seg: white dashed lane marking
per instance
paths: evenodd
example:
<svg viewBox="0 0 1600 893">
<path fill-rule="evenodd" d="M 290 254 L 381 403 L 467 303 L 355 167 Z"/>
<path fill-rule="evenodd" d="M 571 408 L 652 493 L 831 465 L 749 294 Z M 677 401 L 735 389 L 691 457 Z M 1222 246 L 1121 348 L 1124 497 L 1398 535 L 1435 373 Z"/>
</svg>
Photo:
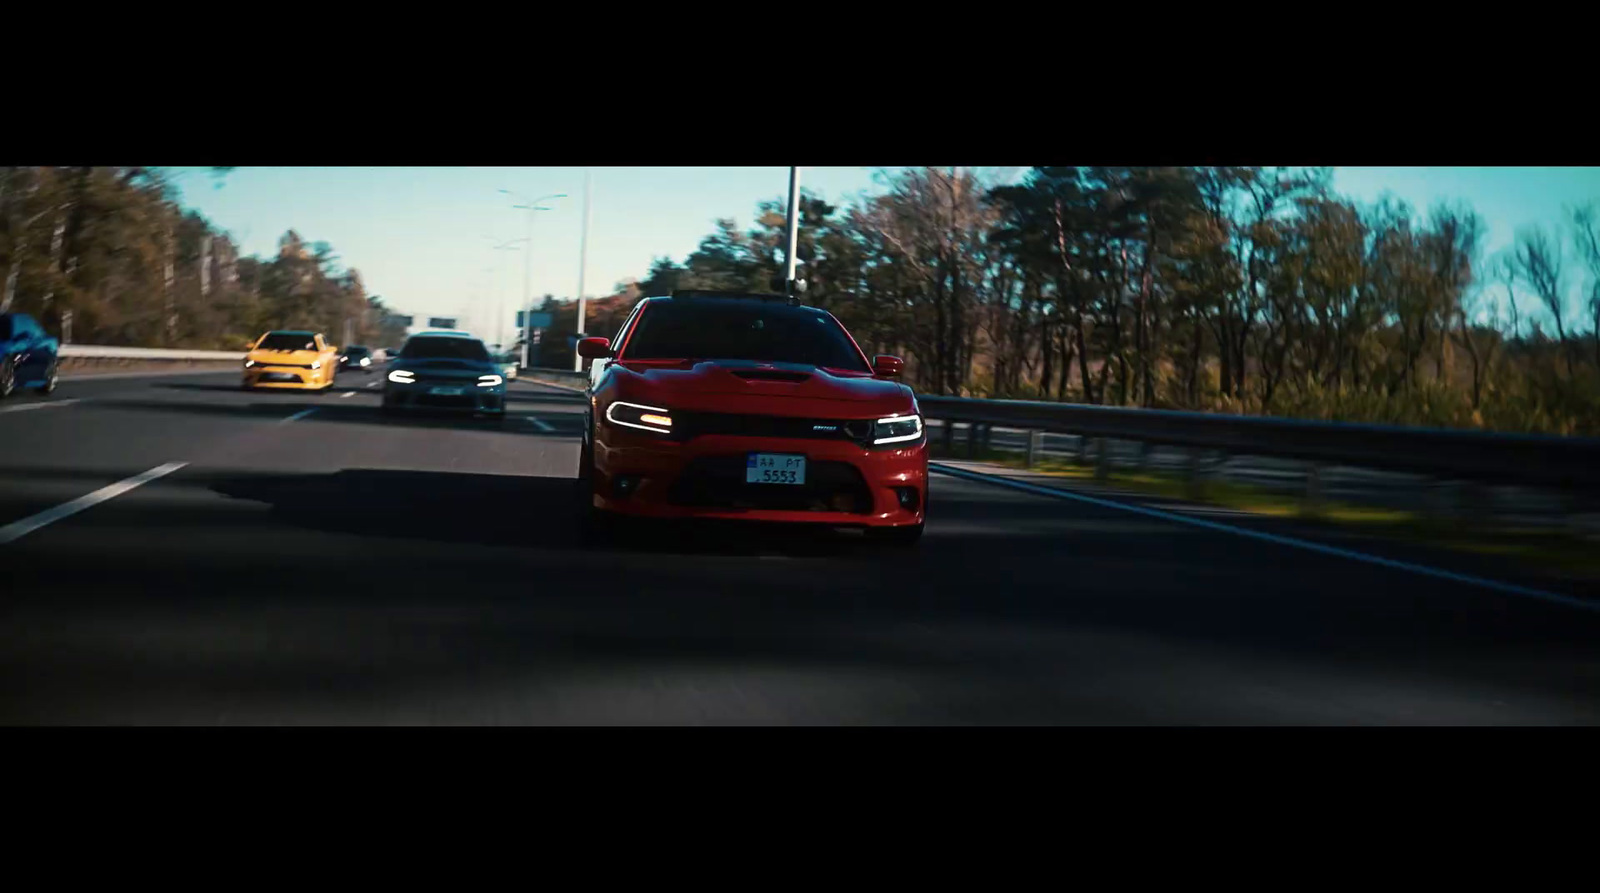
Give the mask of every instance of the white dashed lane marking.
<svg viewBox="0 0 1600 893">
<path fill-rule="evenodd" d="M 187 462 L 171 462 L 102 488 L 79 498 L 12 523 L 0 529 L 0 544 L 8 544 L 42 527 L 80 512 L 184 467 Z"/>
</svg>

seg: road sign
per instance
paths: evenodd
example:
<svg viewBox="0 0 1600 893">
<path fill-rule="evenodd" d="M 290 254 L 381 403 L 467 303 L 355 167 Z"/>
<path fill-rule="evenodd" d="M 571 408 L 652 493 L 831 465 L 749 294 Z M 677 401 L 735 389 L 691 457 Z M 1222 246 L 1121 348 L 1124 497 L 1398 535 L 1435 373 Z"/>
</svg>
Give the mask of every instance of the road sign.
<svg viewBox="0 0 1600 893">
<path fill-rule="evenodd" d="M 546 329 L 551 327 L 553 323 L 553 314 L 548 312 L 534 312 L 526 315 L 524 311 L 516 311 L 516 327 L 520 329 L 531 327 L 537 329 Z M 530 323 L 524 323 L 525 315 L 529 317 Z"/>
</svg>

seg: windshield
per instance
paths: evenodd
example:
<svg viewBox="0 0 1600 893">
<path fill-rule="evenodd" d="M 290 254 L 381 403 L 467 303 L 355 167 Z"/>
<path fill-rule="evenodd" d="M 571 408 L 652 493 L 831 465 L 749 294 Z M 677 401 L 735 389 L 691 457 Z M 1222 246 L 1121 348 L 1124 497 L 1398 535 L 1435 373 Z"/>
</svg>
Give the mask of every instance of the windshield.
<svg viewBox="0 0 1600 893">
<path fill-rule="evenodd" d="M 452 359 L 486 361 L 490 358 L 482 342 L 475 339 L 450 337 L 437 338 L 416 338 L 408 341 L 401 352 L 401 357 L 408 359 Z"/>
<path fill-rule="evenodd" d="M 366 347 L 354 346 L 347 349 L 346 356 L 358 359 L 368 355 L 369 351 Z"/>
<path fill-rule="evenodd" d="M 806 308 L 783 304 L 725 300 L 687 301 L 672 300 L 651 304 L 640 317 L 635 331 L 628 339 L 625 359 L 732 359 L 806 364 L 819 367 L 865 372 L 870 370 L 842 328 L 831 317 Z"/>
<path fill-rule="evenodd" d="M 267 335 L 255 349 L 260 350 L 292 351 L 303 350 L 317 350 L 313 336 L 303 333 L 294 333 L 274 332 Z"/>
</svg>

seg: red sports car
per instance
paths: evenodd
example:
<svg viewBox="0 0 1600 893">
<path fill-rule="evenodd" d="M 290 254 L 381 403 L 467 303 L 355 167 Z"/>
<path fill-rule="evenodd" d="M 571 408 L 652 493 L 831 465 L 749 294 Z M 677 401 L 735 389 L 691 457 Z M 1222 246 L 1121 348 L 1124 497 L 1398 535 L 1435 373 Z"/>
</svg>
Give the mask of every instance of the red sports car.
<svg viewBox="0 0 1600 893">
<path fill-rule="evenodd" d="M 618 332 L 615 341 L 590 337 L 578 343 L 579 355 L 593 360 L 579 471 L 581 492 L 589 493 L 590 520 L 603 527 L 617 516 L 758 520 L 866 528 L 868 535 L 905 545 L 915 544 L 923 531 L 927 494 L 928 443 L 913 390 L 896 380 L 904 364 L 897 357 L 879 356 L 870 361 L 834 315 L 783 296 L 674 291 L 673 296 L 642 299 Z"/>
</svg>

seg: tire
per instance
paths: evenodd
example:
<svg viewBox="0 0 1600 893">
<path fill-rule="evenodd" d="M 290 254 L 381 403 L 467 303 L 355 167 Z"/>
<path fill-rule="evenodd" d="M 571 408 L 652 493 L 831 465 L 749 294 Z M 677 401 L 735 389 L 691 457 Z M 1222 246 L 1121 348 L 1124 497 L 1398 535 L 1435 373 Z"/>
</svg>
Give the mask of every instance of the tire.
<svg viewBox="0 0 1600 893">
<path fill-rule="evenodd" d="M 594 507 L 594 472 L 592 444 L 586 437 L 580 449 L 579 465 L 574 487 L 574 499 L 579 516 L 582 535 L 585 544 L 591 546 L 603 546 L 616 543 L 620 538 L 621 519 L 614 513 Z"/>
<path fill-rule="evenodd" d="M 924 530 L 924 524 L 918 524 L 909 526 L 885 528 L 869 528 L 867 532 L 869 539 L 890 548 L 903 549 L 914 548 L 919 542 Z"/>
<path fill-rule="evenodd" d="M 10 397 L 16 388 L 16 372 L 14 360 L 6 360 L 0 363 L 0 398 Z"/>
<path fill-rule="evenodd" d="M 58 383 L 58 360 L 53 359 L 49 367 L 44 384 L 40 389 L 43 394 L 48 395 L 52 394 L 56 391 Z"/>
</svg>

